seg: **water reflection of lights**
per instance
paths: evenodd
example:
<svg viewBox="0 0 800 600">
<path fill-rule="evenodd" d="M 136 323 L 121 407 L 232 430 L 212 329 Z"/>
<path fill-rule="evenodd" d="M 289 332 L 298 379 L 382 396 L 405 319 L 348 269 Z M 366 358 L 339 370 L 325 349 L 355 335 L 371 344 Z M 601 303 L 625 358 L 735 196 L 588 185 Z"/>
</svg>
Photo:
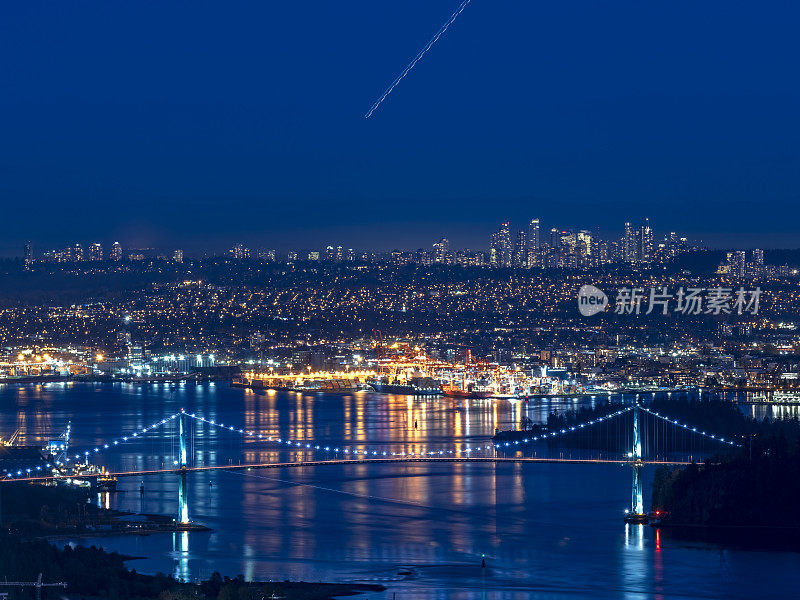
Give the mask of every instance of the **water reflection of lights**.
<svg viewBox="0 0 800 600">
<path fill-rule="evenodd" d="M 655 549 L 655 553 L 653 566 L 654 570 L 654 580 L 656 595 L 654 600 L 662 600 L 663 598 L 662 591 L 663 593 L 663 557 L 661 551 L 661 542 L 660 529 L 655 529 L 655 540 L 656 544 Z"/>
<path fill-rule="evenodd" d="M 176 560 L 175 578 L 179 581 L 184 582 L 188 582 L 190 578 L 189 571 L 189 531 L 175 532 L 172 535 L 173 548 L 172 553 Z"/>
<path fill-rule="evenodd" d="M 773 419 L 787 419 L 800 418 L 800 404 L 775 404 L 771 405 L 765 404 L 753 404 L 750 408 L 750 413 L 752 417 L 758 420 L 763 420 L 764 418 Z"/>
<path fill-rule="evenodd" d="M 648 581 L 648 558 L 645 551 L 645 524 L 629 524 L 625 523 L 623 558 L 622 556 L 623 568 L 621 574 L 621 586 L 624 591 L 623 598 L 640 598 L 642 591 L 646 589 Z"/>
</svg>

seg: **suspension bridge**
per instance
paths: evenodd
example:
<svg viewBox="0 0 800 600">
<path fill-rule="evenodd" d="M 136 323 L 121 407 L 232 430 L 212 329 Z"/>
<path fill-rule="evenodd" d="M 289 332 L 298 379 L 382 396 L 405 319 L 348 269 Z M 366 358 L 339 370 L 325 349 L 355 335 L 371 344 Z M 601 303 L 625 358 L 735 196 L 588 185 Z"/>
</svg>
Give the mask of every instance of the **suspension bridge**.
<svg viewBox="0 0 800 600">
<path fill-rule="evenodd" d="M 69 450 L 69 435 L 54 462 L 4 473 L 0 483 L 19 481 L 48 482 L 77 477 L 68 470 L 76 465 L 88 466 L 103 453 L 173 425 L 172 435 L 177 444 L 177 453 L 170 467 L 104 471 L 103 476 L 111 478 L 140 477 L 163 474 L 177 474 L 178 515 L 176 521 L 178 527 L 190 527 L 187 476 L 193 473 L 263 469 L 305 468 L 352 464 L 479 463 L 556 464 L 627 464 L 632 468 L 631 505 L 625 520 L 645 523 L 648 517 L 644 507 L 642 488 L 642 468 L 647 465 L 686 465 L 720 448 L 741 447 L 736 441 L 707 432 L 670 418 L 637 403 L 590 420 L 539 434 L 517 432 L 517 439 L 473 444 L 461 444 L 455 447 L 392 450 L 388 447 L 356 443 L 336 445 L 286 439 L 227 424 L 182 410 L 145 427 L 78 453 Z M 322 454 L 324 458 L 297 460 L 247 461 L 236 464 L 193 465 L 189 463 L 190 424 L 224 431 L 250 442 L 270 444 L 282 449 Z M 597 455 L 538 456 L 536 446 L 554 440 L 586 448 L 605 448 Z"/>
</svg>

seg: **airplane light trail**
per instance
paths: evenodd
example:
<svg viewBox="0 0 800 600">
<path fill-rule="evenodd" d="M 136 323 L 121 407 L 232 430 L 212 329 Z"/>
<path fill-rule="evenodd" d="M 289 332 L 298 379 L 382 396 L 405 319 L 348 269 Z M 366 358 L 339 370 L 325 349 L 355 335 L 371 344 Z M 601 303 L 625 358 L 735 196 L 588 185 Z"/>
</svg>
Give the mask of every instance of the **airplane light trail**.
<svg viewBox="0 0 800 600">
<path fill-rule="evenodd" d="M 372 115 L 394 89 L 406 76 L 455 21 L 456 19 L 464 10 L 471 0 L 464 0 L 458 8 L 427 44 L 414 58 L 374 104 L 366 114 L 364 118 L 369 119 Z"/>
</svg>

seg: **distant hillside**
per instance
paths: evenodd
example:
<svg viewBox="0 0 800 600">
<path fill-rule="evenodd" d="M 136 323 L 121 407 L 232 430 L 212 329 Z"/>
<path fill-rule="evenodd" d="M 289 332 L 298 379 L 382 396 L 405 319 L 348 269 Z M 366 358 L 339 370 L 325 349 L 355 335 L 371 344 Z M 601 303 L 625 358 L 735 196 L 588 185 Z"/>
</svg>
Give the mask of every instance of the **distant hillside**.
<svg viewBox="0 0 800 600">
<path fill-rule="evenodd" d="M 718 265 L 725 261 L 727 253 L 733 249 L 724 249 L 693 252 L 682 254 L 670 265 L 675 271 L 687 270 L 699 275 L 706 275 L 713 274 L 716 270 Z M 764 251 L 765 264 L 780 266 L 781 265 L 800 266 L 800 249 L 773 249 Z M 747 261 L 752 260 L 751 249 L 747 249 Z"/>
</svg>

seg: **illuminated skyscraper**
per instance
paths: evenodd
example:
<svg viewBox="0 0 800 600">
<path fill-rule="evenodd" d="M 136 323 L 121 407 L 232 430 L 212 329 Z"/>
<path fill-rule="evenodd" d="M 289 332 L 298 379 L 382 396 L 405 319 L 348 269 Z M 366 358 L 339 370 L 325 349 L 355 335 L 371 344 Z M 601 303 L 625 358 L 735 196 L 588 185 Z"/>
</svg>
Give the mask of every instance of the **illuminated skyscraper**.
<svg viewBox="0 0 800 600">
<path fill-rule="evenodd" d="M 624 261 L 628 263 L 633 263 L 637 262 L 637 243 L 635 231 L 631 223 L 626 221 L 625 226 L 623 240 L 622 239 L 623 255 Z"/>
<path fill-rule="evenodd" d="M 540 263 L 540 251 L 541 247 L 540 234 L 540 223 L 538 218 L 535 218 L 529 223 L 527 240 L 528 246 L 527 259 L 528 267 L 538 266 Z"/>
<path fill-rule="evenodd" d="M 585 230 L 581 230 L 575 234 L 575 253 L 577 257 L 578 266 L 583 267 L 591 266 L 591 261 L 593 253 L 593 239 L 591 233 Z"/>
<path fill-rule="evenodd" d="M 272 262 L 276 261 L 276 252 L 274 249 L 258 248 L 257 255 L 258 259 L 265 261 Z"/>
<path fill-rule="evenodd" d="M 243 243 L 238 243 L 229 251 L 233 258 L 239 260 L 250 259 L 250 250 Z"/>
<path fill-rule="evenodd" d="M 122 260 L 123 254 L 122 245 L 118 242 L 114 242 L 111 247 L 109 258 L 113 261 L 118 261 Z"/>
<path fill-rule="evenodd" d="M 538 218 L 534 218 L 536 219 L 532 219 L 528 227 L 528 245 L 532 248 L 538 250 L 540 247 L 540 222 Z"/>
<path fill-rule="evenodd" d="M 645 219 L 645 223 L 640 228 L 638 239 L 639 243 L 638 252 L 638 261 L 644 264 L 652 263 L 654 250 L 653 241 L 653 233 L 649 223 L 649 219 Z"/>
<path fill-rule="evenodd" d="M 557 249 L 560 247 L 561 231 L 557 228 L 551 228 L 550 233 L 550 240 L 549 244 L 552 249 Z"/>
<path fill-rule="evenodd" d="M 33 242 L 29 241 L 25 243 L 24 250 L 24 263 L 25 269 L 30 269 L 32 264 L 34 260 L 32 243 Z"/>
<path fill-rule="evenodd" d="M 512 263 L 512 250 L 513 250 L 510 231 L 510 223 L 506 222 L 501 224 L 497 231 L 492 234 L 490 240 L 490 256 L 493 266 L 502 267 L 509 267 Z"/>
<path fill-rule="evenodd" d="M 744 277 L 745 273 L 746 255 L 745 251 L 727 252 L 727 261 L 730 274 L 735 277 Z"/>
<path fill-rule="evenodd" d="M 96 242 L 92 244 L 89 248 L 89 261 L 102 261 L 103 257 L 103 252 L 101 244 Z"/>
<path fill-rule="evenodd" d="M 176 249 L 173 253 L 173 261 L 177 263 L 183 263 L 184 257 L 183 250 L 181 249 Z"/>
<path fill-rule="evenodd" d="M 433 244 L 434 262 L 439 263 L 446 263 L 450 252 L 450 244 L 448 238 L 443 238 L 438 242 Z"/>
<path fill-rule="evenodd" d="M 528 239 L 527 232 L 522 229 L 518 231 L 516 241 L 514 253 L 513 264 L 515 267 L 522 268 L 528 267 Z"/>
</svg>

